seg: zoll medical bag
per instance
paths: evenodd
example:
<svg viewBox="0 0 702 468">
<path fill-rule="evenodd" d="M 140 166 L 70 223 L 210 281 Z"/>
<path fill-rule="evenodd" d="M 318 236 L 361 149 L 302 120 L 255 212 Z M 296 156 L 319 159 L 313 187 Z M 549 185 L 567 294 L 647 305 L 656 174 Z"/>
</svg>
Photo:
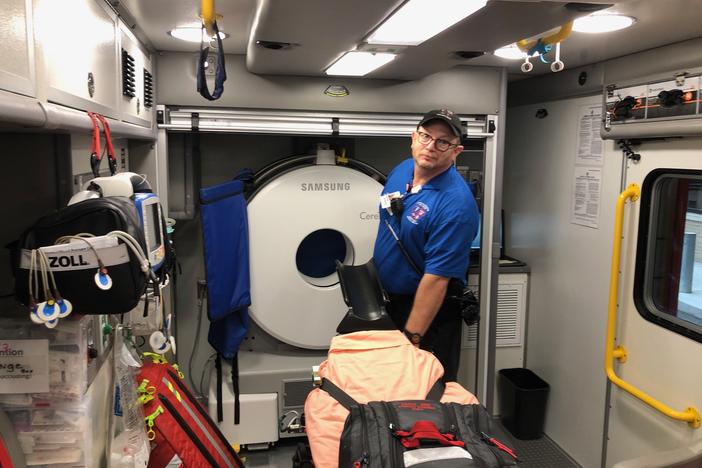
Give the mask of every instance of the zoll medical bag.
<svg viewBox="0 0 702 468">
<path fill-rule="evenodd" d="M 194 397 L 186 385 L 179 370 L 157 357 L 154 362 L 145 361 L 137 378 L 138 390 L 142 395 L 141 399 L 144 404 L 144 412 L 147 428 L 147 434 L 152 443 L 152 449 L 148 468 L 163 468 L 177 455 L 185 468 L 215 467 L 220 468 L 239 468 L 244 466 L 235 451 L 205 410 Z"/>
<path fill-rule="evenodd" d="M 487 411 L 479 404 L 439 403 L 444 387 L 440 380 L 432 387 L 426 400 L 380 401 L 359 404 L 329 380 L 323 378 L 321 388 L 327 392 L 349 411 L 341 436 L 339 454 L 339 467 L 374 468 L 435 467 L 439 468 L 466 467 L 494 468 L 517 465 L 517 456 L 508 445 L 509 437 L 494 425 Z"/>
<path fill-rule="evenodd" d="M 41 248 L 46 255 L 47 263 L 61 297 L 70 301 L 74 312 L 81 314 L 119 314 L 128 312 L 136 306 L 144 293 L 148 279 L 140 259 L 130 247 L 116 237 L 90 240 L 71 239 L 70 243 L 55 245 L 58 239 L 65 236 L 103 236 L 114 231 L 120 231 L 129 235 L 143 249 L 145 244 L 143 232 L 134 202 L 130 198 L 117 196 L 89 199 L 70 205 L 40 219 L 20 236 L 14 258 L 15 292 L 18 300 L 25 305 L 42 300 L 42 291 L 54 289 L 53 281 L 43 280 L 34 273 L 34 297 L 30 299 L 30 271 L 36 270 L 37 263 L 32 261 L 32 251 Z M 99 276 L 110 281 L 109 287 L 99 287 L 97 274 L 102 263 L 108 275 Z"/>
</svg>

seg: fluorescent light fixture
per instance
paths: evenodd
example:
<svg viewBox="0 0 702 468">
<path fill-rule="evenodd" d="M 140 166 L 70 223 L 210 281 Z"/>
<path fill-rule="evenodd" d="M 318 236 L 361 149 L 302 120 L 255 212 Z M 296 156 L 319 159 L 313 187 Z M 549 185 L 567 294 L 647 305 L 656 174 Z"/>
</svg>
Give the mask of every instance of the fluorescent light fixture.
<svg viewBox="0 0 702 468">
<path fill-rule="evenodd" d="M 326 75 L 363 76 L 393 60 L 397 55 L 389 53 L 376 53 L 355 51 L 351 51 L 346 53 L 326 70 Z"/>
<path fill-rule="evenodd" d="M 488 0 L 443 0 L 439 2 L 432 0 L 409 0 L 391 16 L 382 23 L 380 27 L 372 33 L 366 42 L 370 44 L 401 45 L 413 46 L 420 44 L 484 7 Z"/>
<path fill-rule="evenodd" d="M 494 51 L 494 55 L 505 59 L 512 60 L 523 60 L 528 55 L 519 49 L 515 43 L 508 45 Z M 530 57 L 537 57 L 541 54 L 536 53 Z"/>
<path fill-rule="evenodd" d="M 172 37 L 189 42 L 208 42 L 212 40 L 216 40 L 214 36 L 208 37 L 205 31 L 200 27 L 179 27 L 168 32 Z M 220 30 L 219 35 L 222 40 L 229 36 Z"/>
<path fill-rule="evenodd" d="M 592 13 L 594 14 L 579 18 L 574 21 L 573 28 L 574 31 L 586 33 L 605 33 L 620 30 L 631 26 L 636 22 L 635 18 L 619 14 L 611 13 Z"/>
</svg>

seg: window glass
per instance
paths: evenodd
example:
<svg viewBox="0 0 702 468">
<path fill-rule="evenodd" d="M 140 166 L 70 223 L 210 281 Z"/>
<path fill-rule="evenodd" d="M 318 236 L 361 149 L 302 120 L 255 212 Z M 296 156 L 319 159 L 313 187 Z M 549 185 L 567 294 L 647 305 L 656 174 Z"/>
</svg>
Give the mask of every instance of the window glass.
<svg viewBox="0 0 702 468">
<path fill-rule="evenodd" d="M 646 318 L 702 342 L 702 173 L 694 172 L 655 171 L 648 176 L 643 185 L 637 263 L 635 299 L 640 313 Z"/>
</svg>

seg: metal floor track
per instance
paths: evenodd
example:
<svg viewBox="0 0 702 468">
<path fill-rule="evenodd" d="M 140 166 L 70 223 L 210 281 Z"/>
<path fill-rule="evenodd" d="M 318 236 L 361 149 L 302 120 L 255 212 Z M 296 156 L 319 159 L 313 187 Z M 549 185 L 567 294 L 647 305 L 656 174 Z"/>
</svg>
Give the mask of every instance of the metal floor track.
<svg viewBox="0 0 702 468">
<path fill-rule="evenodd" d="M 521 461 L 519 468 L 582 468 L 555 443 L 548 436 L 544 435 L 540 439 L 530 440 L 520 440 L 513 437 L 513 448 Z M 495 423 L 500 424 L 498 419 Z M 510 433 L 505 428 L 505 432 Z"/>
</svg>

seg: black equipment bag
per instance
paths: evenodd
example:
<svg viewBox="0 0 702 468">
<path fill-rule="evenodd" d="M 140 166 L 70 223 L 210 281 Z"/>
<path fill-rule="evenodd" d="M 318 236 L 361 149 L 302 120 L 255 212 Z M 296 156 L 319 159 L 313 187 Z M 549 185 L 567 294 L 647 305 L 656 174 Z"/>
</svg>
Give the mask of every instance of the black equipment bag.
<svg viewBox="0 0 702 468">
<path fill-rule="evenodd" d="M 487 468 L 518 466 L 518 458 L 510 446 L 511 440 L 506 433 L 495 425 L 486 410 L 477 404 L 439 403 L 445 385 L 439 380 L 431 389 L 425 400 L 381 401 L 359 404 L 330 381 L 323 378 L 321 388 L 326 391 L 349 411 L 340 440 L 339 468 L 402 468 L 414 466 L 424 468 L 478 467 Z"/>
<path fill-rule="evenodd" d="M 116 230 L 125 232 L 133 237 L 144 250 L 145 244 L 144 235 L 136 208 L 132 199 L 114 196 L 86 200 L 63 208 L 56 212 L 43 217 L 21 235 L 13 256 L 13 269 L 15 273 L 15 295 L 22 304 L 29 305 L 29 271 L 26 260 L 30 250 L 53 245 L 59 237 L 84 233 L 100 236 Z M 120 239 L 118 247 L 121 253 L 119 262 L 106 266 L 113 285 L 108 291 L 98 288 L 95 282 L 96 266 L 87 257 L 95 257 L 89 252 L 83 258 L 79 255 L 49 256 L 50 266 L 62 297 L 73 303 L 73 312 L 81 314 L 119 314 L 128 312 L 134 308 L 145 291 L 147 278 L 136 255 Z M 40 282 L 38 296 L 42 296 L 43 289 Z M 98 256 L 105 252 L 97 249 Z"/>
</svg>

